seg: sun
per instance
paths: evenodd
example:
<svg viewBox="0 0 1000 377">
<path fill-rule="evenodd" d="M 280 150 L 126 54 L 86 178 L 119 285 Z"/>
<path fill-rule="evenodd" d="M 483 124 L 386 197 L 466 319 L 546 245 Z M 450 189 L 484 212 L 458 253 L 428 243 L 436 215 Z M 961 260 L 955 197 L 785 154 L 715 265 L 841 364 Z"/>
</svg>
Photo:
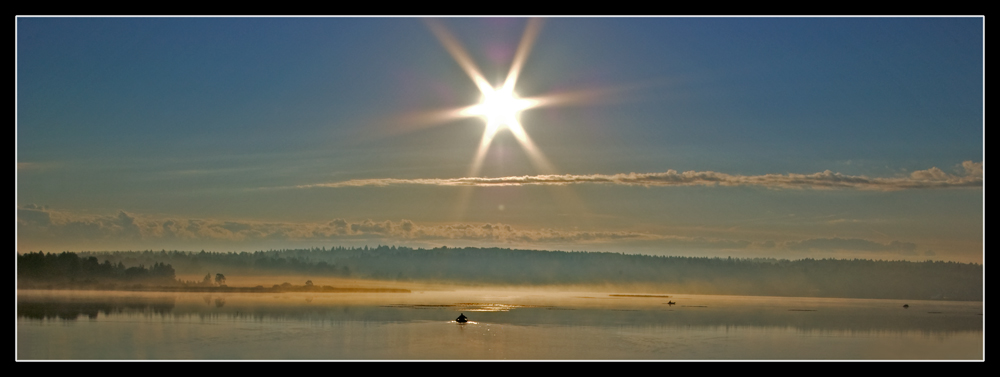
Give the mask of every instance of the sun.
<svg viewBox="0 0 1000 377">
<path fill-rule="evenodd" d="M 487 81 L 471 57 L 456 37 L 452 34 L 437 20 L 427 19 L 426 24 L 459 66 L 468 76 L 480 91 L 481 95 L 478 102 L 462 107 L 412 113 L 394 120 L 398 127 L 413 130 L 429 126 L 444 124 L 452 120 L 473 117 L 483 118 L 485 124 L 483 135 L 471 165 L 469 176 L 477 176 L 487 153 L 497 133 L 508 129 L 531 159 L 530 161 L 541 174 L 554 174 L 556 170 L 532 140 L 520 122 L 519 117 L 520 113 L 526 110 L 535 108 L 596 103 L 599 98 L 617 91 L 613 89 L 587 89 L 527 97 L 521 97 L 516 93 L 515 88 L 522 69 L 540 29 L 542 21 L 538 19 L 529 19 L 515 53 L 508 73 L 503 83 L 497 86 Z"/>
<path fill-rule="evenodd" d="M 456 37 L 447 30 L 440 22 L 431 19 L 425 20 L 428 27 L 480 91 L 481 95 L 479 102 L 465 107 L 409 114 L 404 122 L 409 123 L 413 127 L 441 124 L 454 119 L 473 117 L 481 117 L 485 122 L 484 132 L 471 166 L 470 176 L 477 176 L 483 161 L 496 134 L 500 131 L 509 130 L 529 156 L 532 164 L 543 174 L 553 174 L 556 170 L 532 140 L 520 122 L 519 113 L 533 108 L 591 103 L 606 91 L 594 90 L 582 90 L 535 96 L 529 98 L 521 97 L 516 94 L 515 87 L 525 62 L 540 29 L 542 20 L 529 19 L 516 50 L 507 75 L 503 83 L 497 87 L 487 81 L 471 57 Z"/>
<path fill-rule="evenodd" d="M 508 126 L 518 122 L 517 116 L 521 111 L 531 107 L 531 101 L 518 98 L 516 94 L 509 90 L 502 88 L 498 88 L 483 93 L 482 101 L 477 107 L 475 112 L 480 113 L 484 117 L 488 124 L 495 124 L 499 127 L 504 126 Z"/>
<path fill-rule="evenodd" d="M 482 94 L 481 102 L 458 111 L 458 116 L 481 116 L 486 121 L 485 130 L 471 168 L 470 175 L 476 175 L 496 133 L 504 128 L 510 130 L 531 158 L 536 167 L 545 172 L 551 171 L 551 165 L 532 141 L 518 120 L 518 115 L 521 111 L 541 105 L 541 100 L 520 98 L 513 92 L 521 70 L 539 30 L 541 21 L 537 19 L 530 19 L 518 47 L 506 79 L 500 87 L 489 84 L 471 58 L 455 37 L 439 23 L 428 20 L 428 25 L 444 46 L 473 81 Z"/>
<path fill-rule="evenodd" d="M 431 19 L 425 20 L 426 24 L 459 66 L 463 70 L 480 92 L 478 101 L 466 106 L 413 113 L 396 120 L 402 127 L 413 129 L 442 124 L 462 118 L 482 118 L 484 130 L 467 177 L 478 177 L 490 147 L 498 133 L 509 131 L 526 153 L 529 161 L 540 174 L 556 174 L 557 171 L 527 133 L 519 118 L 521 113 L 526 110 L 544 107 L 590 104 L 612 91 L 591 89 L 568 91 L 521 97 L 515 89 L 526 60 L 539 33 L 542 19 L 529 19 L 513 57 L 507 76 L 501 84 L 489 82 L 456 37 L 439 21 Z M 456 217 L 461 218 L 473 192 L 464 189 L 459 196 Z"/>
<path fill-rule="evenodd" d="M 532 141 L 517 118 L 520 112 L 537 106 L 538 100 L 519 98 L 513 91 L 513 81 L 509 80 L 501 88 L 479 87 L 483 95 L 480 103 L 467 109 L 466 115 L 482 116 L 486 122 L 486 126 L 470 171 L 473 176 L 477 174 L 493 139 L 498 132 L 508 128 L 529 155 L 536 167 L 546 172 L 552 171 L 551 165 Z"/>
</svg>

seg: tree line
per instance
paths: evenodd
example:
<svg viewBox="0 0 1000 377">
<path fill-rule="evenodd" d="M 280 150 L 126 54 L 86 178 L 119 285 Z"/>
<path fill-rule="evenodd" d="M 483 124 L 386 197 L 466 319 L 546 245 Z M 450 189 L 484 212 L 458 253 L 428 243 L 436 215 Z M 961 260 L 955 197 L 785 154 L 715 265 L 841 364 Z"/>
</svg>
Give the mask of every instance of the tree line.
<svg viewBox="0 0 1000 377">
<path fill-rule="evenodd" d="M 224 271 L 228 274 L 297 274 L 311 277 L 334 276 L 409 281 L 484 284 L 525 285 L 590 285 L 651 287 L 661 291 L 698 294 L 768 295 L 783 296 L 922 299 L 983 300 L 983 268 L 982 264 L 933 261 L 920 262 L 855 259 L 821 259 L 721 258 L 635 255 L 605 252 L 590 252 L 523 250 L 504 248 L 446 248 L 421 249 L 381 245 L 373 248 L 340 247 L 239 252 L 141 251 L 80 253 L 88 259 L 100 256 L 127 266 L 167 263 L 185 274 L 203 274 L 207 271 Z"/>
<path fill-rule="evenodd" d="M 18 281 L 26 283 L 37 282 L 60 283 L 94 283 L 123 282 L 157 284 L 177 284 L 176 273 L 171 265 L 160 262 L 151 263 L 149 267 L 142 265 L 127 267 L 120 261 L 113 263 L 107 259 L 101 264 L 96 256 L 90 256 L 82 258 L 75 253 L 65 252 L 58 254 L 40 252 L 36 253 L 19 254 L 17 259 Z"/>
</svg>

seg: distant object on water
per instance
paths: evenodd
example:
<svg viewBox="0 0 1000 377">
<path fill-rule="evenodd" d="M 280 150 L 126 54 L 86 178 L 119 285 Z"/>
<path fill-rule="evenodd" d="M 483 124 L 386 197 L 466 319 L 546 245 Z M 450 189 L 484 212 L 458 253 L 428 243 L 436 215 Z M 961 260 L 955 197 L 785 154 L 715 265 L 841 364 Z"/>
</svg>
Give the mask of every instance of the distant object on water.
<svg viewBox="0 0 1000 377">
<path fill-rule="evenodd" d="M 468 322 L 467 317 L 466 317 L 463 312 L 459 317 L 456 318 L 456 322 L 460 323 L 464 323 Z"/>
<path fill-rule="evenodd" d="M 666 304 L 671 305 L 675 305 L 676 303 L 672 301 L 668 301 L 668 303 Z"/>
<path fill-rule="evenodd" d="M 908 304 L 904 304 L 903 307 L 905 308 L 909 308 L 909 305 Z"/>
</svg>

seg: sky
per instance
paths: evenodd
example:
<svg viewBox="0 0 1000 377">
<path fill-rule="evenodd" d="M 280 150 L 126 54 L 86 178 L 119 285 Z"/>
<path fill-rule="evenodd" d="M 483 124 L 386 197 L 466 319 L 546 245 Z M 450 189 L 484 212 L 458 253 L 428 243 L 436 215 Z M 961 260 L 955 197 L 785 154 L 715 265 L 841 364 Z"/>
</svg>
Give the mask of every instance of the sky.
<svg viewBox="0 0 1000 377">
<path fill-rule="evenodd" d="M 477 18 L 133 17 L 21 17 L 16 19 L 16 251 L 190 250 L 235 251 L 344 246 L 485 247 L 746 258 L 847 258 L 984 262 L 984 19 L 980 17 Z"/>
</svg>

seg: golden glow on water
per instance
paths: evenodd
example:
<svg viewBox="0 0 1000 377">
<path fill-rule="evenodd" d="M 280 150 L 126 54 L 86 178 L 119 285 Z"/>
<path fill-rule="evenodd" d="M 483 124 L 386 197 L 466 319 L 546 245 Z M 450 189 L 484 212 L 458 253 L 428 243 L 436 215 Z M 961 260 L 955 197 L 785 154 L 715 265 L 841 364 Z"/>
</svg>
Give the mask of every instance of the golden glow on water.
<svg viewBox="0 0 1000 377">
<path fill-rule="evenodd" d="M 474 312 L 504 312 L 509 311 L 513 309 L 526 307 L 522 305 L 516 305 L 497 303 L 465 303 L 459 305 L 464 305 L 468 307 L 466 310 Z"/>
</svg>

